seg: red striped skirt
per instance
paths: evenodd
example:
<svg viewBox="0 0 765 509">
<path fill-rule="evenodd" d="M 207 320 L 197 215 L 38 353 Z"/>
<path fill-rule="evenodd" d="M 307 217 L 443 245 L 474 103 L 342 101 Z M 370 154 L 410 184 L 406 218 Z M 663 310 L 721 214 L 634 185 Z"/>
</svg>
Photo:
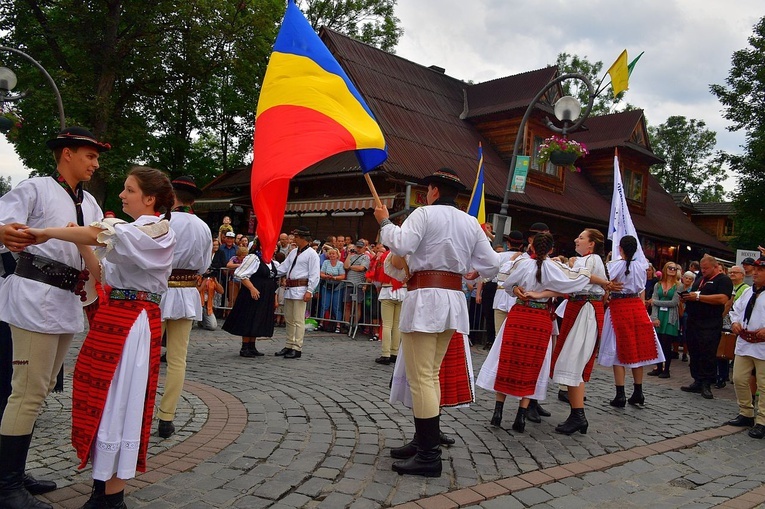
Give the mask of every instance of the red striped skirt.
<svg viewBox="0 0 765 509">
<path fill-rule="evenodd" d="M 441 365 L 439 374 L 441 393 L 440 407 L 454 407 L 469 404 L 475 400 L 469 374 L 468 362 L 465 350 L 463 334 L 455 332 L 451 339 L 446 353 Z"/>
<path fill-rule="evenodd" d="M 560 333 L 556 342 L 552 356 L 551 367 L 551 377 L 555 368 L 556 362 L 572 328 L 581 310 L 588 301 L 594 306 L 597 327 L 598 339 L 603 331 L 604 311 L 604 306 L 602 300 L 595 301 L 577 300 L 573 301 L 569 300 L 566 305 L 564 316 L 561 324 Z M 588 382 L 590 378 L 598 350 L 597 341 L 589 360 L 585 366 L 583 374 L 583 381 Z"/>
<path fill-rule="evenodd" d="M 495 390 L 502 393 L 520 397 L 526 396 L 535 392 L 536 383 L 548 348 L 552 330 L 552 320 L 549 310 L 516 305 L 511 308 L 505 321 L 505 325 L 499 357 L 495 385 Z"/>
<path fill-rule="evenodd" d="M 159 369 L 159 359 L 161 347 L 161 313 L 158 305 L 147 301 L 111 300 L 107 303 L 101 303 L 95 316 L 77 359 L 74 372 L 72 404 L 72 443 L 81 462 L 78 468 L 83 468 L 87 465 L 103 412 L 108 393 L 128 335 L 140 313 L 145 309 L 149 318 L 151 334 L 151 352 L 149 376 L 143 415 L 137 470 L 142 472 L 146 471 L 146 453 L 148 448 Z"/>
<path fill-rule="evenodd" d="M 630 297 L 628 298 L 612 299 L 609 305 L 611 320 L 616 340 L 616 351 L 620 364 L 633 364 L 658 358 L 658 353 L 655 338 L 655 330 L 641 298 Z"/>
</svg>

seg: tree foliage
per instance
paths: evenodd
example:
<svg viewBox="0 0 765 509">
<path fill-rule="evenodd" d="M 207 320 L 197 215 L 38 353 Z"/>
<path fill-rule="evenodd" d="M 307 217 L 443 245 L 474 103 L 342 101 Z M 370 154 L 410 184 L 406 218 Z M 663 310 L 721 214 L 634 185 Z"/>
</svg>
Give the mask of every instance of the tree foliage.
<svg viewBox="0 0 765 509">
<path fill-rule="evenodd" d="M 556 64 L 561 74 L 578 73 L 586 76 L 596 90 L 602 79 L 603 62 L 599 61 L 592 63 L 586 57 L 581 57 L 567 53 L 560 53 L 557 58 Z M 615 99 L 608 88 L 596 97 L 590 115 L 594 116 L 614 113 L 617 105 L 621 104 L 626 92 L 621 92 Z M 587 88 L 580 80 L 565 80 L 561 85 L 565 95 L 571 95 L 577 98 L 584 108 L 589 103 L 589 96 Z M 626 103 L 620 110 L 631 110 L 636 108 Z"/>
<path fill-rule="evenodd" d="M 56 81 L 63 98 L 68 125 L 82 125 L 114 147 L 100 158 L 101 166 L 88 188 L 105 207 L 115 206 L 127 167 L 138 162 L 167 170 L 173 177 L 183 174 L 196 174 L 200 186 L 224 170 L 251 162 L 254 119 L 262 79 L 285 6 L 284 0 L 191 0 L 184 2 L 176 0 L 96 0 L 84 3 L 80 0 L 10 0 L 0 3 L 0 44 L 21 49 L 41 63 Z M 59 130 L 56 105 L 51 87 L 30 63 L 11 54 L 0 54 L 0 63 L 15 69 L 21 86 L 30 94 L 18 105 L 26 122 L 14 145 L 24 164 L 41 175 L 53 171 L 53 160 L 44 143 Z M 390 50 L 402 33 L 393 14 L 394 0 L 307 0 L 303 2 L 313 14 L 313 21 Z"/>
<path fill-rule="evenodd" d="M 11 177 L 9 176 L 0 176 L 0 196 L 4 195 L 5 194 L 11 190 L 12 186 Z"/>
<path fill-rule="evenodd" d="M 706 128 L 704 120 L 688 119 L 683 116 L 671 116 L 663 123 L 656 127 L 650 126 L 648 129 L 651 145 L 655 154 L 665 160 L 664 164 L 652 166 L 651 172 L 669 193 L 687 193 L 692 201 L 715 202 L 723 201 L 725 194 L 721 183 L 728 176 L 722 165 L 724 157 L 719 153 L 715 153 L 716 133 Z"/>
<path fill-rule="evenodd" d="M 404 31 L 399 27 L 400 20 L 394 16 L 394 10 L 397 0 L 303 0 L 298 2 L 312 27 L 317 31 L 322 25 L 389 52 L 395 52 L 395 48 Z"/>
<path fill-rule="evenodd" d="M 728 129 L 734 131 L 744 129 L 746 134 L 746 143 L 742 155 L 730 155 L 727 159 L 731 167 L 739 176 L 734 202 L 737 210 L 735 247 L 750 249 L 762 244 L 765 237 L 765 159 L 765 16 L 754 27 L 752 36 L 748 40 L 750 47 L 733 52 L 731 67 L 724 85 L 715 84 L 710 87 L 711 92 L 718 98 L 724 108 L 724 117 L 733 123 Z"/>
</svg>

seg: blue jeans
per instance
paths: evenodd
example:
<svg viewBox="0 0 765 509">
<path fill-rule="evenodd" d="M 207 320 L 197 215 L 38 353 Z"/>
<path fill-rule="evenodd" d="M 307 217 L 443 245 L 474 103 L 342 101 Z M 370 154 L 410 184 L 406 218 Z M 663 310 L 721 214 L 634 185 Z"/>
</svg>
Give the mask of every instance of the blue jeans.
<svg viewBox="0 0 765 509">
<path fill-rule="evenodd" d="M 326 312 L 331 309 L 330 318 L 336 320 L 342 320 L 342 285 L 339 284 L 333 285 L 322 282 L 320 290 L 321 307 L 319 315 L 322 319 L 324 317 Z"/>
</svg>

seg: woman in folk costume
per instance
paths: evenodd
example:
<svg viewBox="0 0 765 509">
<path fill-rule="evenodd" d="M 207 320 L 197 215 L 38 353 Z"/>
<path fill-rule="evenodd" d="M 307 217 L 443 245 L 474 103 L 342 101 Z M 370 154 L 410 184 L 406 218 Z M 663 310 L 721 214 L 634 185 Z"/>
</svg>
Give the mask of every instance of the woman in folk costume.
<svg viewBox="0 0 765 509">
<path fill-rule="evenodd" d="M 531 249 L 531 256 L 521 256 L 506 263 L 501 270 L 508 275 L 503 284 L 506 292 L 514 292 L 517 286 L 524 300 L 519 299 L 511 309 L 478 376 L 477 385 L 485 389 L 520 399 L 519 407 L 512 429 L 520 433 L 525 430 L 526 412 L 531 399 L 545 399 L 552 346 L 551 336 L 553 327 L 550 305 L 550 297 L 583 290 L 590 282 L 607 286 L 611 284 L 607 280 L 590 274 L 586 269 L 571 269 L 547 257 L 553 246 L 553 236 L 548 233 L 539 233 L 534 237 Z"/>
<path fill-rule="evenodd" d="M 273 338 L 276 290 L 278 285 L 277 269 L 280 264 L 274 260 L 269 264 L 264 262 L 261 251 L 260 240 L 256 238 L 250 251 L 235 272 L 234 277 L 239 278 L 244 289 L 239 294 L 222 328 L 231 334 L 242 336 L 241 357 L 256 357 L 265 355 L 256 349 L 256 337 Z"/>
<path fill-rule="evenodd" d="M 618 247 L 620 258 L 608 263 L 608 272 L 612 280 L 623 283 L 623 288 L 620 293 L 611 293 L 609 306 L 605 314 L 598 362 L 604 366 L 612 366 L 616 388 L 616 397 L 609 403 L 615 407 L 624 407 L 627 402 L 634 406 L 643 405 L 645 400 L 642 389 L 643 373 L 643 366 L 664 362 L 664 356 L 654 327 L 647 312 L 643 301 L 648 263 L 635 236 L 628 235 L 621 238 Z M 631 368 L 634 381 L 634 392 L 627 401 L 624 388 L 627 367 Z"/>
<path fill-rule="evenodd" d="M 84 508 L 125 508 L 124 489 L 127 480 L 146 469 L 146 460 L 159 368 L 161 329 L 160 297 L 167 289 L 172 266 L 175 237 L 168 224 L 174 196 L 170 180 L 159 170 L 136 166 L 129 173 L 120 196 L 124 212 L 135 220 L 131 223 L 116 219 L 106 219 L 84 227 L 29 229 L 39 243 L 54 238 L 78 244 L 90 270 L 111 288 L 108 302 L 102 303 L 82 347 L 75 366 L 72 405 L 72 441 L 83 468 L 90 459 L 93 465 L 94 490 Z M 166 211 L 162 219 L 156 216 L 162 210 Z M 99 246 L 94 252 L 89 246 Z"/>
<path fill-rule="evenodd" d="M 589 381 L 597 353 L 597 342 L 603 327 L 604 311 L 603 301 L 605 292 L 599 285 L 590 284 L 580 291 L 569 295 L 562 321 L 560 333 L 553 352 L 551 377 L 554 382 L 568 387 L 568 398 L 571 409 L 570 414 L 565 422 L 556 427 L 555 432 L 569 435 L 577 431 L 585 432 L 588 426 L 584 411 L 585 383 Z M 575 240 L 575 248 L 578 255 L 572 268 L 583 268 L 595 275 L 606 278 L 605 267 L 602 260 L 604 237 L 602 233 L 595 229 L 587 228 Z"/>
</svg>

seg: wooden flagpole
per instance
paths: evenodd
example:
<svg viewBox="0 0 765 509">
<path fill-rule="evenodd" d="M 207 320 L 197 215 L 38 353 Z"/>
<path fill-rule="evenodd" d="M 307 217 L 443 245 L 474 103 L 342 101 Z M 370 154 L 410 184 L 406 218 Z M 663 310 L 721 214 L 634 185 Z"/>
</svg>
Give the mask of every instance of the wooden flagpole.
<svg viewBox="0 0 765 509">
<path fill-rule="evenodd" d="M 370 173 L 365 173 L 364 176 L 370 190 L 374 199 L 376 207 L 382 207 L 383 205 L 381 201 L 374 185 L 369 174 Z"/>
</svg>

